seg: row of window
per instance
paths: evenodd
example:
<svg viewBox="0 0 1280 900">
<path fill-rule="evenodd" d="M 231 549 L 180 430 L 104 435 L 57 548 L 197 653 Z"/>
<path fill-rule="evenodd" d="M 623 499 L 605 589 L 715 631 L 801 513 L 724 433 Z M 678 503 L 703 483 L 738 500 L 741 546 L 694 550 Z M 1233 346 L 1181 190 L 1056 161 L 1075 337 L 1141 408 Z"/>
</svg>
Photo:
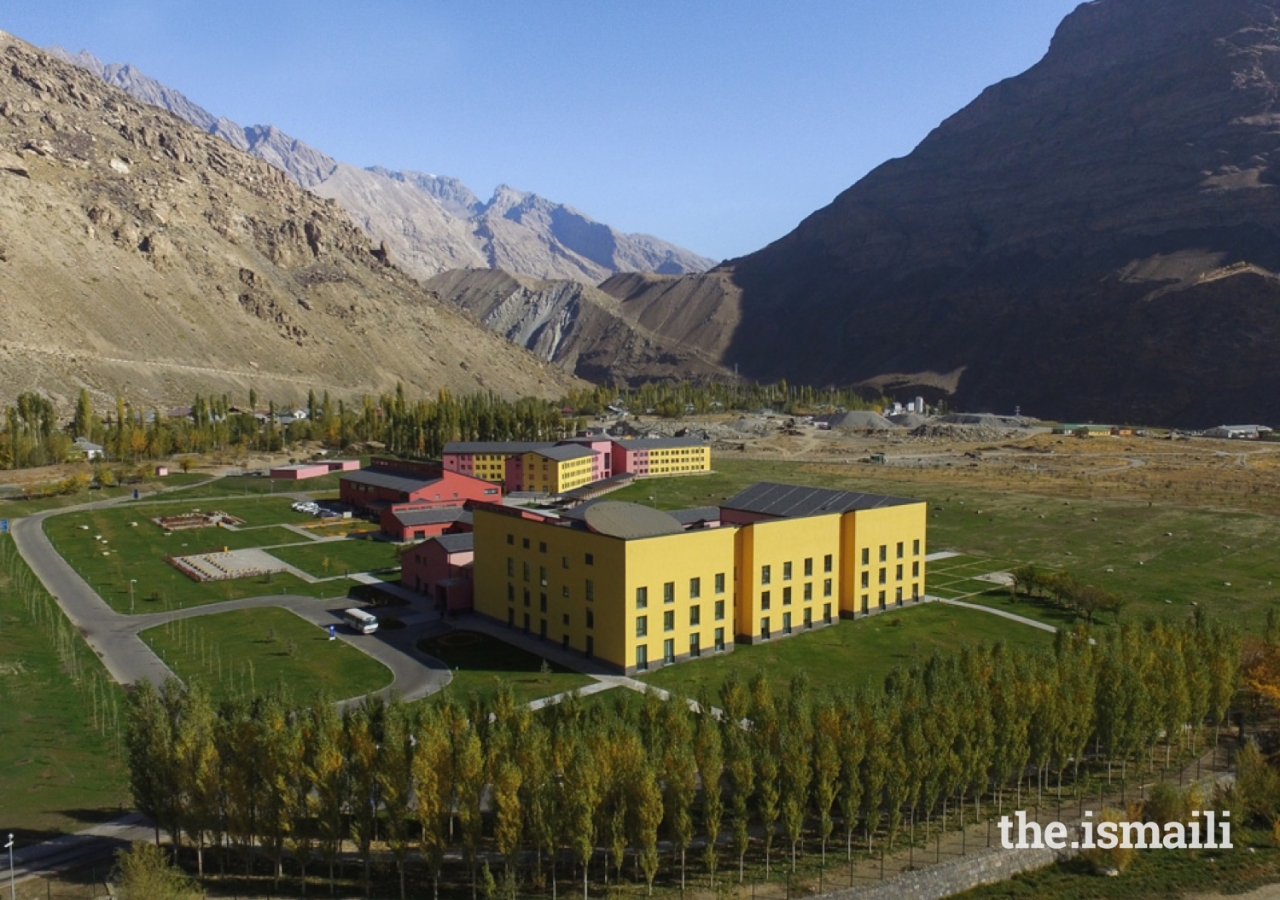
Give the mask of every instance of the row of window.
<svg viewBox="0 0 1280 900">
<path fill-rule="evenodd" d="M 789 634 L 793 633 L 792 616 L 790 612 L 782 613 L 781 622 L 781 634 Z M 770 616 L 761 617 L 761 638 L 767 640 L 772 636 Z M 814 627 L 813 612 L 812 608 L 808 608 L 803 611 L 802 626 L 807 629 Z M 832 621 L 831 603 L 823 605 L 823 623 L 829 625 Z"/>
<path fill-rule="evenodd" d="M 761 591 L 761 608 L 766 611 L 771 608 L 772 595 L 770 590 Z M 813 598 L 813 583 L 807 582 L 803 584 L 802 595 L 804 602 L 810 602 Z M 792 588 L 788 586 L 782 589 L 782 606 L 791 605 L 793 597 Z M 823 597 L 831 597 L 833 593 L 833 583 L 831 578 L 823 580 Z"/>
<path fill-rule="evenodd" d="M 640 586 L 635 589 L 636 609 L 645 609 L 648 605 L 648 586 Z M 689 581 L 689 599 L 697 599 L 701 597 L 701 577 L 691 577 Z M 675 582 L 664 582 L 663 587 L 663 603 L 674 603 L 676 598 L 675 593 Z M 725 591 L 725 573 L 717 573 L 714 577 L 714 593 L 722 595 Z"/>
<path fill-rule="evenodd" d="M 676 661 L 675 639 L 665 639 L 663 643 L 662 660 L 664 664 L 670 664 Z M 636 646 L 635 660 L 637 669 L 642 670 L 648 669 L 649 663 L 647 645 L 641 644 Z M 723 628 L 715 628 L 713 638 L 713 652 L 722 652 L 725 648 L 725 636 Z M 689 642 L 689 656 L 696 657 L 701 656 L 701 639 L 699 634 L 695 633 L 690 635 Z"/>
<path fill-rule="evenodd" d="M 646 637 L 648 633 L 648 615 L 636 616 L 636 637 Z M 675 631 L 675 610 L 663 612 L 663 632 Z M 699 604 L 689 607 L 689 626 L 696 627 L 701 624 L 701 609 Z M 714 603 L 713 611 L 714 621 L 723 621 L 725 617 L 725 601 L 719 600 Z"/>
<path fill-rule="evenodd" d="M 883 567 L 878 570 L 878 584 L 888 584 L 888 572 L 887 568 Z M 861 585 L 864 589 L 870 586 L 870 571 L 863 571 L 861 574 Z M 904 566 L 900 564 L 895 567 L 895 581 L 902 581 L 904 578 Z M 912 562 L 912 577 L 919 578 L 919 562 Z"/>
<path fill-rule="evenodd" d="M 760 583 L 766 585 L 771 583 L 772 565 L 762 565 Z M 787 561 L 782 564 L 782 581 L 792 580 L 793 575 L 792 562 Z M 803 577 L 812 577 L 814 567 L 812 558 L 805 558 L 803 562 Z M 826 554 L 823 559 L 823 573 L 829 573 L 833 571 L 834 560 L 832 554 Z"/>
</svg>

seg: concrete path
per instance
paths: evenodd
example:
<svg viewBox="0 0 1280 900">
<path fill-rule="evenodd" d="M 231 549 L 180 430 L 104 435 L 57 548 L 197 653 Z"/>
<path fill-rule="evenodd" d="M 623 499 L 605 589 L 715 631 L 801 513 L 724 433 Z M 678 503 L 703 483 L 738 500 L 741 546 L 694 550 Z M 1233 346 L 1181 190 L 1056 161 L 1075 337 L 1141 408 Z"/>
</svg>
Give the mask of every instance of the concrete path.
<svg viewBox="0 0 1280 900">
<path fill-rule="evenodd" d="M 959 607 L 986 613 L 1004 618 L 1035 628 L 1055 634 L 1059 630 L 1054 626 L 1023 616 L 979 604 L 968 603 L 958 600 L 939 598 L 937 602 L 947 605 Z"/>
<path fill-rule="evenodd" d="M 155 840 L 155 831 L 151 823 L 140 813 L 131 813 L 73 834 L 63 835 L 37 844 L 15 847 L 13 855 L 13 881 L 19 882 L 32 877 L 44 876 L 97 861 L 110 859 L 118 849 L 124 848 L 136 841 Z"/>
</svg>

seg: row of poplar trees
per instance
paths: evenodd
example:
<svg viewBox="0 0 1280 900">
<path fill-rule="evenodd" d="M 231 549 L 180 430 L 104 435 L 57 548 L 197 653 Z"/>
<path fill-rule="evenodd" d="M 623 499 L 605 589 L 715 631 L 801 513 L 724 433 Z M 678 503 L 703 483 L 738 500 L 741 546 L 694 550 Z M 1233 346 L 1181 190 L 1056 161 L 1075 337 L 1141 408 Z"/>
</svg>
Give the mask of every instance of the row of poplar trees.
<svg viewBox="0 0 1280 900">
<path fill-rule="evenodd" d="M 1237 686 L 1240 643 L 1233 631 L 1199 622 L 1126 626 L 1093 643 L 1084 633 L 1060 634 L 1052 653 L 979 645 L 895 670 L 880 687 L 847 692 L 814 690 L 804 676 L 780 685 L 762 674 L 747 682 L 734 676 L 701 702 L 588 703 L 576 698 L 536 713 L 515 706 L 507 692 L 461 704 L 368 701 L 339 708 L 321 697 L 299 710 L 281 689 L 263 696 L 215 701 L 201 684 L 140 685 L 131 698 L 128 747 L 135 803 L 166 832 L 195 846 L 203 875 L 205 847 L 241 853 L 250 871 L 254 855 L 270 855 L 278 881 L 287 853 L 303 875 L 317 858 L 328 863 L 330 882 L 344 842 L 352 842 L 363 862 L 366 897 L 373 849 L 385 848 L 394 859 L 404 896 L 406 862 L 416 854 L 437 887 L 447 858 L 461 858 L 472 884 L 495 885 L 488 862 L 497 862 L 504 894 L 513 897 L 523 877 L 541 888 L 567 862 L 576 867 L 585 897 L 592 863 L 602 857 L 604 878 L 639 878 L 651 889 L 659 868 L 659 840 L 667 841 L 683 887 L 691 851 L 713 880 L 726 851 L 742 880 L 745 858 L 753 842 L 771 867 L 779 850 L 792 870 L 806 837 L 817 841 L 824 865 L 833 838 L 850 858 L 856 841 L 870 850 L 877 833 L 892 847 L 906 821 L 980 818 L 984 799 L 995 802 L 1080 783 L 1082 761 L 1110 779 L 1115 766 L 1168 764 L 1175 750 L 1197 750 L 1204 727 L 1222 723 Z"/>
</svg>

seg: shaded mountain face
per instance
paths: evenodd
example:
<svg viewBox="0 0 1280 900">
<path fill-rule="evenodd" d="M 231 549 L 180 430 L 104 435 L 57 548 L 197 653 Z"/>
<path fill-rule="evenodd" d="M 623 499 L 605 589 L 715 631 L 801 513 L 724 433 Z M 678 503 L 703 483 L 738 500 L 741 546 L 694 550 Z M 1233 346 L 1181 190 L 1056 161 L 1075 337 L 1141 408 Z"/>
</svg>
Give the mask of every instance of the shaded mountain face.
<svg viewBox="0 0 1280 900">
<path fill-rule="evenodd" d="M 137 405 L 175 405 L 200 394 L 227 392 L 243 398 L 251 387 L 282 402 L 304 399 L 310 389 L 344 399 L 405 385 L 420 392 L 493 390 L 501 394 L 555 397 L 582 383 L 509 343 L 432 294 L 398 268 L 336 205 L 305 191 L 282 172 L 213 135 L 0 32 L 0 402 L 27 390 L 40 391 L 69 408 L 82 386 L 104 404 L 118 392 Z"/>
<path fill-rule="evenodd" d="M 885 163 L 775 244 L 729 264 L 742 322 L 722 358 L 754 376 L 818 383 L 870 381 L 909 392 L 955 390 L 954 402 L 967 407 L 1059 417 L 1203 425 L 1225 420 L 1280 420 L 1280 148 L 1280 3 L 1263 0 L 1100 0 L 1082 5 L 1062 23 L 1045 58 L 1028 72 L 994 86 L 933 131 L 910 156 Z"/>
<path fill-rule="evenodd" d="M 295 182 L 321 196 L 336 200 L 371 237 L 385 244 L 399 264 L 413 276 L 426 279 L 446 270 L 462 267 L 498 268 L 532 277 L 568 279 L 594 284 L 617 272 L 693 273 L 708 270 L 715 262 L 649 235 L 621 233 L 568 206 L 500 185 L 489 202 L 483 203 L 458 179 L 375 167 L 363 170 L 340 162 L 270 126 L 242 127 L 224 118 L 217 118 L 176 91 L 126 65 L 102 63 L 85 50 L 75 55 L 55 46 L 49 52 L 82 67 L 140 99 L 164 109 L 285 171 Z"/>
</svg>

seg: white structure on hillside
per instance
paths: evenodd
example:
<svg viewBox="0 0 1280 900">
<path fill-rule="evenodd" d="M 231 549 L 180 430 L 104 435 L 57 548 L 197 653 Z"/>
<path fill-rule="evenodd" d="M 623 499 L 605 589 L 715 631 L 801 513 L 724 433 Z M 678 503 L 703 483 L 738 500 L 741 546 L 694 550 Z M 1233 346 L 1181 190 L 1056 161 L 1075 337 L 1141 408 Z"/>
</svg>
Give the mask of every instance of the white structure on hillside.
<svg viewBox="0 0 1280 900">
<path fill-rule="evenodd" d="M 1206 437 L 1233 439 L 1258 439 L 1263 436 L 1271 433 L 1273 429 L 1260 425 L 1223 425 L 1208 430 L 1204 433 Z"/>
</svg>

